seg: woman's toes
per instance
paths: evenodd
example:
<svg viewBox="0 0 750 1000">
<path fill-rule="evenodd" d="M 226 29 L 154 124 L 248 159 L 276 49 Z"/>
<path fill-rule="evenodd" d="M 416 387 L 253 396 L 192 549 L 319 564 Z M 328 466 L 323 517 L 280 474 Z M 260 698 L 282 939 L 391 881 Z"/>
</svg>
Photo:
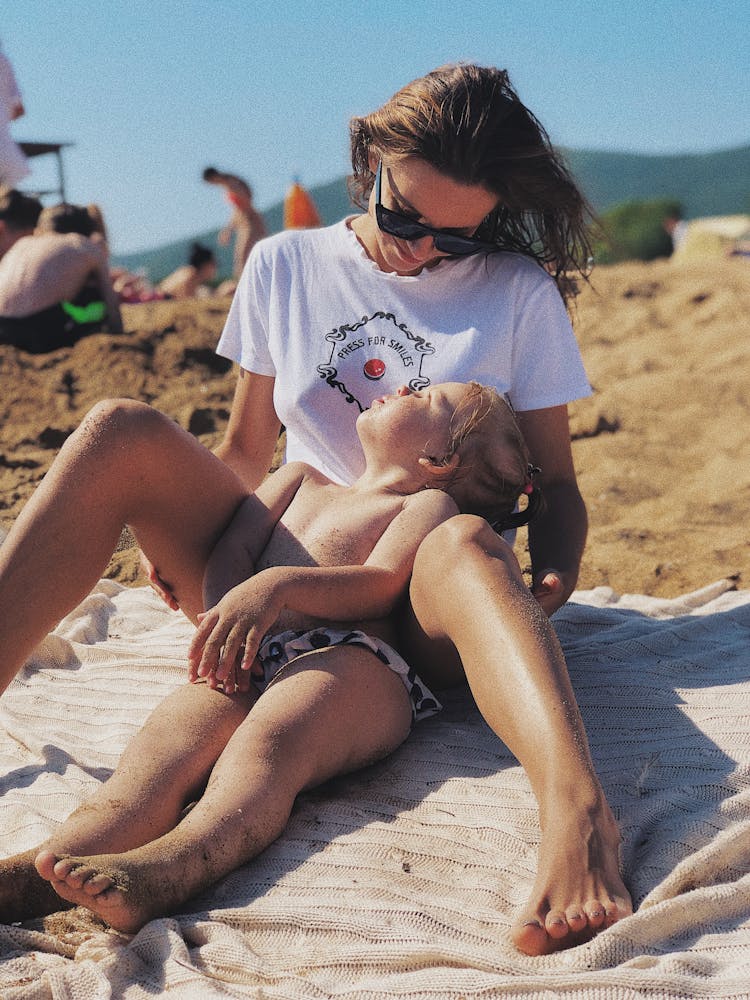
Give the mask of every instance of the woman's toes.
<svg viewBox="0 0 750 1000">
<path fill-rule="evenodd" d="M 512 938 L 517 948 L 524 953 L 533 956 L 539 956 L 549 952 L 549 937 L 542 922 L 536 919 L 529 919 L 515 926 L 512 932 Z"/>
<path fill-rule="evenodd" d="M 589 926 L 595 929 L 600 927 L 604 924 L 605 918 L 605 907 L 597 900 L 591 900 L 585 905 L 584 910 L 586 914 Z"/>
<path fill-rule="evenodd" d="M 605 915 L 604 926 L 609 927 L 618 921 L 621 917 L 625 915 L 620 909 L 617 903 L 613 902 L 610 902 L 605 905 Z"/>
<path fill-rule="evenodd" d="M 572 906 L 567 909 L 565 914 L 568 926 L 571 932 L 576 933 L 582 931 L 587 925 L 587 918 L 581 906 Z"/>
<path fill-rule="evenodd" d="M 564 937 L 569 933 L 569 929 L 565 914 L 561 911 L 550 911 L 547 916 L 545 922 L 545 927 L 549 936 L 555 939 L 560 939 Z"/>
</svg>

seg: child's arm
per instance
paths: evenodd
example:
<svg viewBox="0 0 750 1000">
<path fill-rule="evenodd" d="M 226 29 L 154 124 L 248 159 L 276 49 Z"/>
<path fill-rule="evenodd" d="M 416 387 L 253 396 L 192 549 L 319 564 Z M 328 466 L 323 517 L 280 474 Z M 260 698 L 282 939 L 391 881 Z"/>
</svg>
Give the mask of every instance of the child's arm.
<svg viewBox="0 0 750 1000">
<path fill-rule="evenodd" d="M 263 637 L 286 607 L 315 618 L 338 620 L 367 620 L 387 616 L 405 592 L 419 545 L 432 529 L 458 512 L 454 501 L 440 490 L 426 490 L 408 498 L 402 510 L 381 536 L 364 565 L 327 567 L 271 567 L 238 585 L 202 616 L 189 653 L 191 679 L 207 677 L 233 686 L 232 675 L 241 653 L 241 670 L 249 671 Z"/>
<path fill-rule="evenodd" d="M 299 462 L 293 462 L 283 466 L 277 471 L 268 476 L 255 492 L 247 496 L 242 502 L 209 557 L 204 574 L 203 586 L 204 608 L 211 608 L 230 590 L 253 575 L 255 566 L 267 543 L 274 528 L 304 480 L 309 467 Z"/>
</svg>

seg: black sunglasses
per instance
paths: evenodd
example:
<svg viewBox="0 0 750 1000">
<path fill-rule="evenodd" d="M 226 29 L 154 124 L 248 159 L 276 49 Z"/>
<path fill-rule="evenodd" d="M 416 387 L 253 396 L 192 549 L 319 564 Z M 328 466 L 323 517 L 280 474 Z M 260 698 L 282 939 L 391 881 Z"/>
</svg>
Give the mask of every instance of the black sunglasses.
<svg viewBox="0 0 750 1000">
<path fill-rule="evenodd" d="M 395 211 L 384 207 L 381 200 L 381 182 L 382 160 L 378 165 L 375 177 L 375 211 L 378 227 L 386 234 L 408 241 L 418 240 L 427 236 L 432 237 L 436 250 L 451 255 L 469 255 L 482 252 L 487 253 L 501 249 L 497 244 L 483 241 L 475 237 L 455 234 L 449 231 L 433 228 Z"/>
</svg>

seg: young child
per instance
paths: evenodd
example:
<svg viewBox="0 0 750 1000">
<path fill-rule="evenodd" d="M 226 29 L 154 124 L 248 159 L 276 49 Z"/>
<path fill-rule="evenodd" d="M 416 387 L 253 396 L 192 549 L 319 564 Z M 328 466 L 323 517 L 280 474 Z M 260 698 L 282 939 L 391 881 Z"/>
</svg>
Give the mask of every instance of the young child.
<svg viewBox="0 0 750 1000">
<path fill-rule="evenodd" d="M 531 469 L 525 447 L 509 406 L 495 391 L 477 384 L 447 383 L 416 393 L 402 386 L 396 394 L 378 399 L 358 418 L 357 431 L 365 455 L 366 471 L 351 487 L 338 486 L 313 468 L 298 461 L 283 467 L 243 502 L 208 562 L 204 590 L 206 607 L 190 651 L 191 679 L 205 677 L 229 692 L 249 684 L 234 668 L 249 671 L 263 638 L 274 628 L 288 635 L 291 629 L 303 632 L 324 623 L 332 636 L 337 625 L 364 620 L 384 620 L 405 592 L 418 546 L 433 527 L 458 512 L 479 514 L 503 528 L 526 519 L 512 513 L 520 493 L 531 486 Z M 267 656 L 279 645 L 279 638 L 266 638 L 255 674 L 261 678 L 268 669 Z"/>
<path fill-rule="evenodd" d="M 537 502 L 526 448 L 510 408 L 495 391 L 475 384 L 448 383 L 417 392 L 405 388 L 379 399 L 359 417 L 357 428 L 365 457 L 365 471 L 351 487 L 338 486 L 307 465 L 293 462 L 276 472 L 242 502 L 208 562 L 204 582 L 206 607 L 189 652 L 191 679 L 209 681 L 185 686 L 165 700 L 133 739 L 111 779 L 40 848 L 0 863 L 0 918 L 13 921 L 59 908 L 61 898 L 90 908 L 117 930 L 134 933 L 152 917 L 177 910 L 186 900 L 260 853 L 283 831 L 297 794 L 336 775 L 371 763 L 395 749 L 407 736 L 413 720 L 437 712 L 440 704 L 390 644 L 389 613 L 405 592 L 417 550 L 425 535 L 459 511 L 484 515 L 500 528 L 526 521 Z M 229 696 L 237 707 L 232 727 L 216 727 L 212 705 Z M 518 498 L 527 493 L 527 509 L 513 514 Z M 190 753 L 185 752 L 185 734 L 190 733 Z"/>
</svg>

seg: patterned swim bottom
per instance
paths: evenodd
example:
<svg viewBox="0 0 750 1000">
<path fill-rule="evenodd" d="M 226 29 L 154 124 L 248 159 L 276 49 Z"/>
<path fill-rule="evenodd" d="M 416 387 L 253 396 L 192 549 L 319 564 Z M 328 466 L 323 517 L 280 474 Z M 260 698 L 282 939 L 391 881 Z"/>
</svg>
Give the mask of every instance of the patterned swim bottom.
<svg viewBox="0 0 750 1000">
<path fill-rule="evenodd" d="M 354 645 L 369 649 L 382 663 L 399 676 L 405 686 L 411 702 L 413 721 L 417 721 L 437 713 L 442 707 L 439 701 L 420 679 L 415 672 L 395 650 L 382 640 L 358 630 L 331 629 L 319 627 L 311 630 L 288 630 L 275 635 L 266 635 L 257 654 L 264 671 L 264 679 L 254 678 L 252 683 L 262 692 L 283 667 L 304 653 L 338 645 Z"/>
</svg>

